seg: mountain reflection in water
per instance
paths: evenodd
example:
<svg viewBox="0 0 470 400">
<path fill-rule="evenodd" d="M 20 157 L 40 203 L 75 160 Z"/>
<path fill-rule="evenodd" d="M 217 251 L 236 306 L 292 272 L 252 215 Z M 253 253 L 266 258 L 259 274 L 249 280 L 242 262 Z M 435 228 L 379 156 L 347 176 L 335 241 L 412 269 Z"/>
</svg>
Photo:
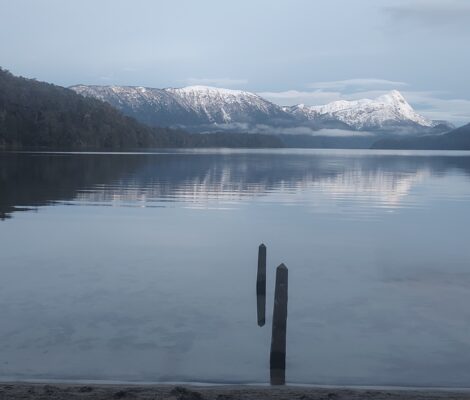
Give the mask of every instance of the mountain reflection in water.
<svg viewBox="0 0 470 400">
<path fill-rule="evenodd" d="M 171 153 L 149 154 L 93 154 L 3 153 L 0 157 L 0 214 L 3 218 L 11 216 L 12 212 L 57 203 L 71 203 L 117 206 L 121 205 L 143 207 L 164 205 L 169 202 L 183 203 L 187 206 L 234 206 L 246 199 L 261 197 L 270 202 L 270 196 L 275 195 L 277 201 L 290 203 L 309 202 L 313 200 L 304 194 L 306 190 L 313 190 L 326 194 L 334 200 L 351 200 L 367 202 L 367 206 L 386 207 L 412 206 L 412 201 L 406 202 L 406 197 L 412 187 L 430 175 L 441 176 L 454 169 L 470 176 L 470 157 L 451 155 L 409 155 L 354 152 L 272 151 L 271 152 Z"/>
<path fill-rule="evenodd" d="M 284 261 L 289 269 L 289 299 L 286 368 L 286 383 L 365 385 L 470 386 L 470 336 L 470 245 L 470 153 L 296 150 L 234 151 L 225 150 L 118 154 L 66 153 L 0 153 L 0 315 L 0 380 L 37 379 L 128 380 L 162 382 L 268 383 L 275 267 Z M 267 245 L 266 287 L 255 300 L 258 244 Z"/>
</svg>

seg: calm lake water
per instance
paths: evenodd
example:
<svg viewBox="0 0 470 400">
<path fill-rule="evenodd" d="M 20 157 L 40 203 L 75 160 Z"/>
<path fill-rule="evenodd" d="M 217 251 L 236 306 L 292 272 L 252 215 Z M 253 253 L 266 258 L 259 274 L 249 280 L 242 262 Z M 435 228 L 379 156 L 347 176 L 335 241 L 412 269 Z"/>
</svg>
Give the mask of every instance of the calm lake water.
<svg viewBox="0 0 470 400">
<path fill-rule="evenodd" d="M 470 152 L 412 152 L 289 150 L 258 151 L 209 151 L 109 154 L 1 153 L 0 161 L 0 379 L 59 379 L 267 383 L 275 269 L 283 261 L 289 269 L 289 304 L 286 378 L 288 383 L 438 386 L 470 386 Z M 268 266 L 266 326 L 257 326 L 255 283 L 258 245 L 263 241 L 268 247 Z"/>
</svg>

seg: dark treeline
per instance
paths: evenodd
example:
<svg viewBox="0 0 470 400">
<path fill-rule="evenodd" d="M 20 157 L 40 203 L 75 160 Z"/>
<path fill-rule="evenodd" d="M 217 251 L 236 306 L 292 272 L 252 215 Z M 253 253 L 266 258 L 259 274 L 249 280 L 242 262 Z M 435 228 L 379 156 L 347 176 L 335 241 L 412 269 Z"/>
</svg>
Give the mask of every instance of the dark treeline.
<svg viewBox="0 0 470 400">
<path fill-rule="evenodd" d="M 62 87 L 34 80 L 14 76 L 7 71 L 0 69 L 0 147 L 37 147 L 78 148 L 88 147 L 103 148 L 138 147 L 153 145 L 157 134 L 161 134 L 163 141 L 168 134 L 164 129 L 155 131 L 125 116 L 107 104 L 100 101 L 79 96 L 72 91 Z"/>
<path fill-rule="evenodd" d="M 377 149 L 406 149 L 429 150 L 470 150 L 470 124 L 468 124 L 463 126 L 445 134 L 428 136 L 405 138 L 392 138 L 379 140 L 372 145 L 372 148 Z"/>
<path fill-rule="evenodd" d="M 319 136 L 303 134 L 281 134 L 279 137 L 284 147 L 293 148 L 333 148 L 356 149 L 363 149 L 368 148 L 373 144 L 376 139 L 374 136 L 363 136 L 359 134 L 355 135 L 351 132 L 351 136 L 346 136 L 342 137 L 336 136 Z"/>
<path fill-rule="evenodd" d="M 250 135 L 223 133 L 197 135 L 171 129 L 149 127 L 123 114 L 108 104 L 99 100 L 78 95 L 72 90 L 55 85 L 15 76 L 0 67 L 0 148 L 47 148 L 64 149 L 103 148 L 116 149 L 150 147 L 282 147 L 281 141 L 277 138 L 266 135 Z"/>
</svg>

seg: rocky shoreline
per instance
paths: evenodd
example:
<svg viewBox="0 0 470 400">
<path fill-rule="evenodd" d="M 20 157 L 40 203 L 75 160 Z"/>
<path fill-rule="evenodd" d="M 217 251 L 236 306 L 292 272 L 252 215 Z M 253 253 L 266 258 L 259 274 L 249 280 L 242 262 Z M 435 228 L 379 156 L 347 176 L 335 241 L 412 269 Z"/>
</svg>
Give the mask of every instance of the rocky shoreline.
<svg viewBox="0 0 470 400">
<path fill-rule="evenodd" d="M 0 387 L 0 400 L 39 400 L 43 399 L 60 400 L 103 400 L 107 399 L 150 400 L 261 400 L 269 399 L 284 400 L 403 400 L 470 400 L 470 390 L 455 390 L 371 389 L 327 388 L 288 386 L 277 387 L 249 386 L 200 386 L 178 385 L 128 385 L 106 384 L 49 384 L 27 383 L 2 383 Z"/>
</svg>

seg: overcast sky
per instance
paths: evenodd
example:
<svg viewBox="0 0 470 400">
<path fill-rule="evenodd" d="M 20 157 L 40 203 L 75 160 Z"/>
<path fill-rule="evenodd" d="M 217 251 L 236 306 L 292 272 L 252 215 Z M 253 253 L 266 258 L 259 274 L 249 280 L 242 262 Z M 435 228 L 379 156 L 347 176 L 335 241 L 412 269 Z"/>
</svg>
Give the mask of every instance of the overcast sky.
<svg viewBox="0 0 470 400">
<path fill-rule="evenodd" d="M 0 0 L 0 65 L 14 73 L 67 86 L 80 83 L 171 87 L 198 84 L 244 89 L 257 92 L 280 104 L 322 104 L 333 100 L 375 96 L 394 88 L 400 90 L 411 104 L 424 115 L 436 119 L 447 119 L 459 125 L 470 121 L 470 0 L 464 0 L 201 0 Z"/>
</svg>

